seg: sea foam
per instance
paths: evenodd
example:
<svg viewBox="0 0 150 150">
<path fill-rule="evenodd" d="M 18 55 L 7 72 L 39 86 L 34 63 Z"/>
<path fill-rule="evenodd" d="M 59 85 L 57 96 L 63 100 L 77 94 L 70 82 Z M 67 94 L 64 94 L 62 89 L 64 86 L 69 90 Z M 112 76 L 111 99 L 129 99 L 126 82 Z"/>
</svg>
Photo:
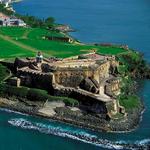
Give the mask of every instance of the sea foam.
<svg viewBox="0 0 150 150">
<path fill-rule="evenodd" d="M 22 115 L 26 116 L 30 116 L 27 114 L 16 111 L 5 108 L 0 108 L 0 111 L 4 111 L 8 113 L 13 113 Z"/>
<path fill-rule="evenodd" d="M 32 130 L 36 130 L 40 132 L 45 134 L 49 134 L 59 136 L 66 138 L 68 138 L 80 141 L 102 147 L 102 148 L 113 149 L 119 150 L 124 149 L 136 149 L 140 148 L 138 147 L 146 144 L 150 142 L 150 139 L 146 139 L 139 141 L 134 142 L 136 143 L 130 144 L 125 141 L 117 141 L 115 142 L 98 138 L 96 135 L 93 135 L 89 133 L 79 130 L 74 131 L 67 129 L 65 129 L 61 127 L 56 127 L 52 125 L 45 124 L 36 122 L 31 122 L 25 119 L 21 118 L 15 118 L 10 120 L 7 122 L 14 126 L 23 128 L 24 129 Z"/>
</svg>

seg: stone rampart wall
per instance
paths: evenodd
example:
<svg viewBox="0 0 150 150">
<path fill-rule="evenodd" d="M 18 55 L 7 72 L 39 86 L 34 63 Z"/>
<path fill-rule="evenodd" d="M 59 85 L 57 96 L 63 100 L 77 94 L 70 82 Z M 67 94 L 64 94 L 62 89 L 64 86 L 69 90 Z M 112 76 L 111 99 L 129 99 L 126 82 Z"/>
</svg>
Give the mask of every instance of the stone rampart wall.
<svg viewBox="0 0 150 150">
<path fill-rule="evenodd" d="M 80 103 L 80 105 L 88 106 L 86 107 L 90 110 L 89 111 L 95 112 L 93 113 L 106 114 L 108 113 L 106 105 L 106 103 L 96 99 L 97 98 L 92 97 L 89 95 L 77 89 L 71 88 L 55 88 L 54 91 L 54 95 L 57 96 L 63 96 L 72 98 L 77 99 Z M 88 107 L 89 105 L 89 109 Z"/>
<path fill-rule="evenodd" d="M 111 81 L 105 85 L 105 93 L 110 96 L 113 97 L 115 97 L 120 93 L 121 83 L 119 79 L 118 79 Z"/>
<path fill-rule="evenodd" d="M 19 70 L 17 73 L 17 76 L 21 78 L 21 84 L 27 86 L 37 88 L 48 90 L 51 93 L 53 93 L 53 85 L 52 87 L 53 79 L 53 74 L 49 73 L 50 74 L 39 73 L 31 72 L 27 72 Z"/>
<path fill-rule="evenodd" d="M 54 72 L 55 78 L 56 83 L 67 87 L 78 87 L 82 80 L 86 78 L 90 78 L 96 80 L 98 84 L 99 83 L 102 81 L 103 81 L 103 79 L 108 77 L 109 76 L 109 72 L 110 64 L 111 63 L 107 62 L 103 64 L 95 70 L 95 68 L 83 69 L 78 69 L 66 70 L 68 69 L 62 70 L 58 70 Z"/>
</svg>

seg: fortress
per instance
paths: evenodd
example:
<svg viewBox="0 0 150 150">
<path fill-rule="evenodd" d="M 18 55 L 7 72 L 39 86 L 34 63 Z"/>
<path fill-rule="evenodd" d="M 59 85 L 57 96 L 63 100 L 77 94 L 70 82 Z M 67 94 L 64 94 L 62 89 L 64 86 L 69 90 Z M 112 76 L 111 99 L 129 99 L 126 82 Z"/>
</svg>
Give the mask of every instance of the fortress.
<svg viewBox="0 0 150 150">
<path fill-rule="evenodd" d="M 115 75 L 118 65 L 119 65 L 114 56 L 109 56 L 101 55 L 94 53 L 85 54 L 83 55 L 77 56 L 73 58 L 62 59 L 54 58 L 54 57 L 47 59 L 42 57 L 35 58 L 37 59 L 32 58 L 28 58 L 24 59 L 16 58 L 14 63 L 14 67 L 16 72 L 16 76 L 8 80 L 9 84 L 17 86 L 24 86 L 38 88 L 47 90 L 51 94 L 57 96 L 65 96 L 74 98 L 80 101 L 84 104 L 88 102 L 92 106 L 95 111 L 100 113 L 100 111 L 104 112 L 108 112 L 107 108 L 111 106 L 112 109 L 109 111 L 116 113 L 122 111 L 122 109 L 117 102 L 116 97 L 120 92 L 120 78 L 116 77 Z M 95 109 L 97 105 L 101 107 L 101 109 Z"/>
</svg>

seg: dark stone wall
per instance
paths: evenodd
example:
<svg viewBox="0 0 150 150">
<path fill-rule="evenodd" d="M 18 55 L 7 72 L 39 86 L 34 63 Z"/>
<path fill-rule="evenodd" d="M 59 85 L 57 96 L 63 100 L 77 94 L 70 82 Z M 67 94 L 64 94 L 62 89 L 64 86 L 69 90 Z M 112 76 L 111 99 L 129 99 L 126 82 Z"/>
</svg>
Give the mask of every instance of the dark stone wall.
<svg viewBox="0 0 150 150">
<path fill-rule="evenodd" d="M 107 114 L 108 111 L 107 110 L 106 103 L 101 101 L 99 101 L 96 99 L 84 94 L 80 93 L 76 90 L 70 89 L 54 89 L 54 95 L 57 96 L 63 96 L 73 98 L 78 100 L 80 104 L 80 106 L 84 106 L 85 109 L 91 112 L 99 114 Z"/>
<path fill-rule="evenodd" d="M 31 62 L 25 59 L 16 58 L 14 64 L 15 68 L 20 68 L 28 66 L 32 63 Z"/>
<path fill-rule="evenodd" d="M 74 98 L 78 100 L 79 100 L 81 105 L 87 106 L 86 110 L 87 109 L 90 109 L 88 110 L 94 113 L 103 114 L 107 114 L 107 109 L 105 103 L 106 102 L 98 101 L 98 100 L 87 95 L 84 95 L 75 91 L 73 91 L 69 96 L 72 98 Z"/>
<path fill-rule="evenodd" d="M 43 89 L 49 91 L 52 95 L 53 93 L 53 88 L 52 84 L 53 76 L 52 74 L 41 74 L 37 73 L 27 72 L 18 71 L 17 76 L 21 78 L 21 84 L 27 86 L 35 88 L 38 88 Z"/>
<path fill-rule="evenodd" d="M 94 79 L 92 80 L 89 78 L 85 78 L 80 84 L 80 88 L 93 93 L 98 93 L 99 90 L 97 88 L 96 86 L 98 86 L 94 84 L 96 83 L 92 81 L 94 81 Z"/>
<path fill-rule="evenodd" d="M 65 76 L 59 79 L 61 80 L 60 83 L 62 85 L 66 87 L 75 87 L 79 86 L 79 85 L 84 78 L 83 76 L 79 76 L 75 75 L 77 76 L 70 76 L 69 78 L 66 76 Z"/>
</svg>

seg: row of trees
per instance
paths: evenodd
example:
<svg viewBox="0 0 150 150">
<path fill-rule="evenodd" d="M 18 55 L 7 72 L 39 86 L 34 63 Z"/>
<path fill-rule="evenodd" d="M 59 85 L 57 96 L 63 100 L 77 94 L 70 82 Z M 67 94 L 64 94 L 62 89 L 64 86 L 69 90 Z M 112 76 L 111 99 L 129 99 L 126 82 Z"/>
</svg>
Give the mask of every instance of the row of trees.
<svg viewBox="0 0 150 150">
<path fill-rule="evenodd" d="M 0 84 L 9 74 L 9 70 L 4 66 L 0 64 Z"/>
<path fill-rule="evenodd" d="M 4 4 L 0 4 L 0 12 L 4 13 L 5 15 L 12 16 L 22 19 L 26 24 L 32 27 L 52 28 L 55 24 L 55 19 L 53 17 L 49 17 L 45 19 L 41 19 L 37 17 L 28 15 L 22 15 L 15 13 L 12 11 L 7 9 Z"/>
<path fill-rule="evenodd" d="M 16 14 L 14 15 L 23 20 L 24 20 L 25 23 L 34 28 L 34 27 L 47 28 L 45 27 L 52 28 L 55 24 L 55 19 L 53 17 L 49 17 L 45 19 L 41 19 L 37 17 L 33 16 L 25 15 Z"/>
</svg>

